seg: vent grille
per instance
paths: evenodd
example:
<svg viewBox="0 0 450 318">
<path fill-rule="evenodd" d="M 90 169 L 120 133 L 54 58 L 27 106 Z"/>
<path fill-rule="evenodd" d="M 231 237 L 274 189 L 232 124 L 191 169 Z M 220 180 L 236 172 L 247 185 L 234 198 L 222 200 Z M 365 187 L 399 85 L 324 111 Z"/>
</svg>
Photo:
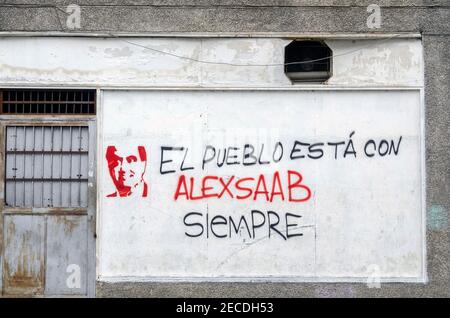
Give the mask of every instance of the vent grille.
<svg viewBox="0 0 450 318">
<path fill-rule="evenodd" d="M 320 41 L 311 41 L 307 40 L 297 41 L 298 40 L 292 42 L 285 47 L 285 73 L 293 82 L 323 82 L 327 80 L 331 77 L 332 50 L 324 43 Z"/>
<path fill-rule="evenodd" d="M 23 115 L 31 114 L 74 115 L 94 115 L 96 112 L 96 90 L 61 90 L 55 89 L 49 90 L 37 89 L 39 90 L 25 89 L 2 89 L 0 92 L 0 114 Z"/>
</svg>

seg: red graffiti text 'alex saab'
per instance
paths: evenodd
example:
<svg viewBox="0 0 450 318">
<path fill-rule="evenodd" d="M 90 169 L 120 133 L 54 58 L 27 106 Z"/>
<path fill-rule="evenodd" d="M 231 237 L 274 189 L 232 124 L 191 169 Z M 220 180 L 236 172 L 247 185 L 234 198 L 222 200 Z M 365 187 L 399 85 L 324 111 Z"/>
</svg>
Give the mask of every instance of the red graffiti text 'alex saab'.
<svg viewBox="0 0 450 318">
<path fill-rule="evenodd" d="M 292 202 L 307 202 L 311 197 L 312 193 L 310 188 L 302 183 L 303 177 L 300 173 L 296 171 L 288 170 L 283 183 L 279 172 L 275 172 L 270 180 L 262 174 L 255 178 L 251 177 L 238 178 L 234 175 L 226 178 L 208 175 L 203 177 L 197 185 L 194 177 L 186 177 L 184 174 L 179 177 L 174 197 L 175 201 L 183 198 L 187 200 L 198 200 L 212 198 L 223 199 L 221 198 L 243 200 L 247 199 L 256 201 L 260 198 L 268 202 L 272 202 L 277 198 L 278 200 Z"/>
</svg>

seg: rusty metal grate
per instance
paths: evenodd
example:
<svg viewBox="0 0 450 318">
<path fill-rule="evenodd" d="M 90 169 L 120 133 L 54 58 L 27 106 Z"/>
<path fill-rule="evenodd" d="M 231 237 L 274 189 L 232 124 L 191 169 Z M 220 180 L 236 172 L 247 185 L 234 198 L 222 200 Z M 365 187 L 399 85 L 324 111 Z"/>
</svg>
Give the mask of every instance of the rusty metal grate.
<svg viewBox="0 0 450 318">
<path fill-rule="evenodd" d="M 86 115 L 94 115 L 96 112 L 96 90 L 89 90 L 49 89 L 0 89 L 0 114 L 22 115 L 35 114 Z"/>
</svg>

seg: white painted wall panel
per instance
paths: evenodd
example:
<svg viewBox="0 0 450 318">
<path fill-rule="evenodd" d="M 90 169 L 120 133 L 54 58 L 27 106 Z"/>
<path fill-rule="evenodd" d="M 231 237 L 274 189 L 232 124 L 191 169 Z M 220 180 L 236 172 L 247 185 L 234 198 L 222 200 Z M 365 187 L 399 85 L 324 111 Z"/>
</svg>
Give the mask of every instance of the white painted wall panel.
<svg viewBox="0 0 450 318">
<path fill-rule="evenodd" d="M 369 40 L 351 41 L 353 40 L 330 40 L 326 42 L 334 52 L 333 67 L 333 75 L 328 84 L 353 85 L 359 85 L 363 83 L 366 85 L 383 85 L 396 84 L 406 86 L 418 86 L 423 85 L 423 69 L 422 48 L 421 39 L 382 39 L 373 41 Z"/>
<path fill-rule="evenodd" d="M 105 91 L 101 105 L 99 157 L 99 275 L 102 280 L 127 279 L 240 279 L 333 280 L 356 281 L 374 275 L 384 280 L 403 281 L 424 281 L 423 184 L 422 165 L 421 100 L 419 90 L 369 91 L 343 91 Z M 181 175 L 195 178 L 195 196 L 199 194 L 199 183 L 206 174 L 226 179 L 265 176 L 270 183 L 276 170 L 280 173 L 284 191 L 286 191 L 288 169 L 303 174 L 302 184 L 311 189 L 311 197 L 304 202 L 289 202 L 277 196 L 269 203 L 262 194 L 255 199 L 237 200 L 226 194 L 220 199 L 215 197 L 192 201 L 182 196 L 175 200 L 176 185 Z M 285 218 L 287 212 L 302 216 L 293 220 L 299 225 L 290 228 L 291 232 L 304 235 L 285 239 L 273 230 L 269 238 L 267 223 L 255 230 L 255 237 L 250 237 L 243 228 L 238 235 L 228 235 L 227 225 L 215 225 L 216 234 L 227 234 L 225 238 L 215 237 L 210 230 L 208 239 L 205 231 L 200 237 L 188 237 L 200 228 L 186 226 L 182 219 L 190 212 L 202 213 L 202 218 L 196 215 L 191 220 L 205 225 L 207 212 L 210 220 L 215 215 L 250 218 L 254 209 L 264 212 L 275 211 L 281 218 L 277 228 L 286 235 Z M 146 148 L 147 166 L 143 177 L 149 188 L 148 197 L 142 197 L 141 188 L 128 197 L 106 197 L 115 191 L 105 155 L 108 146 L 115 146 L 125 161 L 126 155 L 136 154 L 138 145 Z M 236 146 L 239 164 L 219 167 L 210 161 L 202 171 L 202 160 L 206 145 L 213 145 L 217 149 Z M 241 154 L 245 143 L 253 144 L 257 153 L 264 146 L 262 161 L 271 156 L 278 140 L 283 144 L 283 157 L 278 163 L 244 166 Z M 323 156 L 318 159 L 308 158 L 308 151 L 302 148 L 305 158 L 291 159 L 290 154 L 295 140 L 307 143 L 322 143 Z M 394 142 L 399 152 L 370 157 L 365 154 L 364 147 L 369 140 Z M 161 174 L 161 146 L 188 148 L 187 156 L 181 151 L 166 152 L 163 157 L 174 161 L 163 165 L 163 171 L 174 168 L 174 173 Z M 345 146 L 339 147 L 335 158 L 335 148 L 327 142 L 348 142 L 351 132 L 356 155 L 344 154 Z M 293 197 L 305 197 L 306 189 L 297 189 Z M 185 166 L 194 168 L 180 172 L 180 164 L 184 157 Z M 210 182 L 220 191 L 220 185 Z"/>
<path fill-rule="evenodd" d="M 291 40 L 272 38 L 118 38 L 9 37 L 2 37 L 0 41 L 0 85 L 89 85 L 139 87 L 160 86 L 217 87 L 292 87 L 291 83 L 284 74 L 282 63 L 284 63 L 284 48 Z M 355 40 L 326 40 L 333 51 L 333 76 L 324 86 L 423 86 L 422 48 L 420 39 L 393 39 Z M 253 67 L 228 65 L 226 63 L 237 64 L 273 65 Z M 151 49 L 186 57 L 182 59 L 170 55 L 162 54 Z M 200 60 L 208 63 L 198 63 L 193 60 Z"/>
</svg>

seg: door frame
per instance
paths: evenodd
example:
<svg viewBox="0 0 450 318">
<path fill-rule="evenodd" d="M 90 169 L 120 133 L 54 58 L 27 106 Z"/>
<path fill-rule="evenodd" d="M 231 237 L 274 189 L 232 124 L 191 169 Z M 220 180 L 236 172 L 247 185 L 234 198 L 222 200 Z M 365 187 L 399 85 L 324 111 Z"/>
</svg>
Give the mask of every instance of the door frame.
<svg viewBox="0 0 450 318">
<path fill-rule="evenodd" d="M 89 140 L 88 159 L 88 208 L 78 208 L 32 208 L 32 214 L 55 215 L 64 215 L 69 212 L 72 214 L 82 213 L 87 215 L 87 252 L 86 294 L 78 297 L 95 297 L 96 277 L 96 229 L 97 195 L 97 167 L 96 163 L 97 149 L 97 128 L 96 115 L 32 115 L 0 115 L 0 225 L 0 298 L 4 296 L 4 253 L 5 249 L 4 242 L 4 215 L 10 213 L 18 214 L 25 213 L 30 213 L 30 208 L 9 208 L 5 212 L 5 181 L 6 175 L 5 171 L 6 149 L 6 127 L 15 125 L 30 126 L 76 126 L 76 125 L 88 127 Z M 45 293 L 36 295 L 38 297 L 46 297 Z M 63 297 L 74 297 L 71 295 L 55 295 Z M 98 89 L 97 91 L 97 102 L 98 100 Z M 44 282 L 44 292 L 45 290 L 45 280 Z"/>
</svg>

